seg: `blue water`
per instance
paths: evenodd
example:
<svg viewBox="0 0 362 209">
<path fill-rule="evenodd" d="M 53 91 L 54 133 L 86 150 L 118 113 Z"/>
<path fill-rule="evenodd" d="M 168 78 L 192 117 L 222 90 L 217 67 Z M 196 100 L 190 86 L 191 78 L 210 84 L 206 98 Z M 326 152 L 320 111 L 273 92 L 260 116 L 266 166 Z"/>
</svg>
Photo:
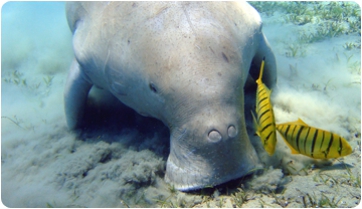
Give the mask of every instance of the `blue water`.
<svg viewBox="0 0 362 209">
<path fill-rule="evenodd" d="M 8 42 L 12 43 L 15 37 L 21 39 L 31 39 L 32 42 L 38 44 L 46 44 L 50 45 L 56 43 L 56 38 L 60 38 L 59 35 L 64 35 L 68 26 L 65 17 L 65 2 L 7 2 L 2 7 L 2 41 L 3 49 L 8 46 Z"/>
</svg>

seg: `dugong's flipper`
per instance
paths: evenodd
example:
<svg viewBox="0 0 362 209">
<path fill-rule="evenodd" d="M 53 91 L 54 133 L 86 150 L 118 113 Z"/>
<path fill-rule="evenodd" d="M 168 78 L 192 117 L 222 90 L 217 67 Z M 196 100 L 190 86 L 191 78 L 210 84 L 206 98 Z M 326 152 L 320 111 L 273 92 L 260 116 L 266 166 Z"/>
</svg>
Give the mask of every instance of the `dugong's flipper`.
<svg viewBox="0 0 362 209">
<path fill-rule="evenodd" d="M 86 79 L 86 75 L 81 71 L 79 63 L 75 59 L 70 68 L 69 74 L 66 83 L 65 91 L 64 95 L 65 111 L 66 116 L 67 124 L 70 129 L 74 129 L 80 125 L 81 118 L 83 117 L 83 112 L 87 99 L 89 90 L 93 85 Z"/>
</svg>

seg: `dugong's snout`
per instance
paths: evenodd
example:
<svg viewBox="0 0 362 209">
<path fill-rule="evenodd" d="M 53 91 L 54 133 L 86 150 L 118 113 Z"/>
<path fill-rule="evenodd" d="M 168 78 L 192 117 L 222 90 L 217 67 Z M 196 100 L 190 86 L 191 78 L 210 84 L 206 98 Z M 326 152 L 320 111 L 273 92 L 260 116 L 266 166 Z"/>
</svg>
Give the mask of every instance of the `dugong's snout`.
<svg viewBox="0 0 362 209">
<path fill-rule="evenodd" d="M 203 120 L 199 118 L 178 128 L 171 129 L 171 148 L 169 157 L 167 163 L 165 180 L 177 189 L 184 191 L 192 190 L 220 184 L 237 178 L 245 175 L 258 164 L 258 158 L 255 151 L 250 142 L 243 123 L 245 119 L 240 117 L 235 123 L 221 122 L 214 122 L 211 120 Z"/>
</svg>

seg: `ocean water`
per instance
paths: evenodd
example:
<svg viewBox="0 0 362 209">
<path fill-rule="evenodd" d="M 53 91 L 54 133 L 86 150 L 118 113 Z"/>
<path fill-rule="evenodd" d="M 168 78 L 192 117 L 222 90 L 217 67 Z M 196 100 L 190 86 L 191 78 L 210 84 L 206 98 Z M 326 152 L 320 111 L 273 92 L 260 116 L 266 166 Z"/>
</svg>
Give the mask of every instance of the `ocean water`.
<svg viewBox="0 0 362 209">
<path fill-rule="evenodd" d="M 276 206 L 305 207 L 328 206 L 327 199 L 331 202 L 329 207 L 355 207 L 361 199 L 360 183 L 361 171 L 360 151 L 361 127 L 361 40 L 360 6 L 352 2 L 339 3 L 323 2 L 314 3 L 276 2 L 251 2 L 260 13 L 263 20 L 263 30 L 276 56 L 278 68 L 278 84 L 272 92 L 272 100 L 277 124 L 302 119 L 310 125 L 337 133 L 347 139 L 353 149 L 352 154 L 337 161 L 316 161 L 300 155 L 293 155 L 279 136 L 276 152 L 271 158 L 261 148 L 259 139 L 253 133 L 251 115 L 246 115 L 249 136 L 255 145 L 260 158 L 265 167 L 264 173 L 246 177 L 229 184 L 192 193 L 177 192 L 164 182 L 165 163 L 169 152 L 169 130 L 157 120 L 140 116 L 107 94 L 102 99 L 91 99 L 87 111 L 87 123 L 84 129 L 75 133 L 67 130 L 63 106 L 63 91 L 69 67 L 73 58 L 71 34 L 65 16 L 65 4 L 61 2 L 8 2 L 2 6 L 1 15 L 1 198 L 3 205 L 10 207 L 190 207 L 198 206 L 223 207 L 241 206 L 246 207 Z M 248 196 L 242 203 L 237 201 L 241 190 Z M 95 90 L 90 94 L 95 96 L 103 92 Z M 317 192 L 309 194 L 312 189 Z"/>
</svg>

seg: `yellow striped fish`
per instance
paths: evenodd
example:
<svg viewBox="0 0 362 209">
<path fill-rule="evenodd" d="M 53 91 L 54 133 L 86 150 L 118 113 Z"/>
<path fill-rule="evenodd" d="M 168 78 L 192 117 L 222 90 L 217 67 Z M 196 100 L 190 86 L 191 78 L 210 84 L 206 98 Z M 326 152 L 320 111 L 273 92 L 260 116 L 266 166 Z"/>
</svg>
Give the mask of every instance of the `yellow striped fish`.
<svg viewBox="0 0 362 209">
<path fill-rule="evenodd" d="M 271 104 L 270 97 L 271 92 L 262 81 L 263 72 L 264 70 L 265 58 L 263 58 L 261 65 L 259 78 L 256 81 L 257 85 L 256 104 L 256 111 L 257 117 L 251 112 L 253 117 L 254 125 L 256 130 L 256 134 L 260 137 L 264 147 L 266 151 L 270 156 L 274 154 L 276 143 L 276 130 L 273 109 Z"/>
<path fill-rule="evenodd" d="M 352 148 L 345 139 L 338 135 L 327 131 L 311 127 L 304 122 L 300 119 L 296 120 L 298 121 L 287 123 L 275 125 L 277 129 L 291 150 L 293 154 L 300 154 L 316 159 L 326 159 L 343 157 L 352 153 Z"/>
</svg>

